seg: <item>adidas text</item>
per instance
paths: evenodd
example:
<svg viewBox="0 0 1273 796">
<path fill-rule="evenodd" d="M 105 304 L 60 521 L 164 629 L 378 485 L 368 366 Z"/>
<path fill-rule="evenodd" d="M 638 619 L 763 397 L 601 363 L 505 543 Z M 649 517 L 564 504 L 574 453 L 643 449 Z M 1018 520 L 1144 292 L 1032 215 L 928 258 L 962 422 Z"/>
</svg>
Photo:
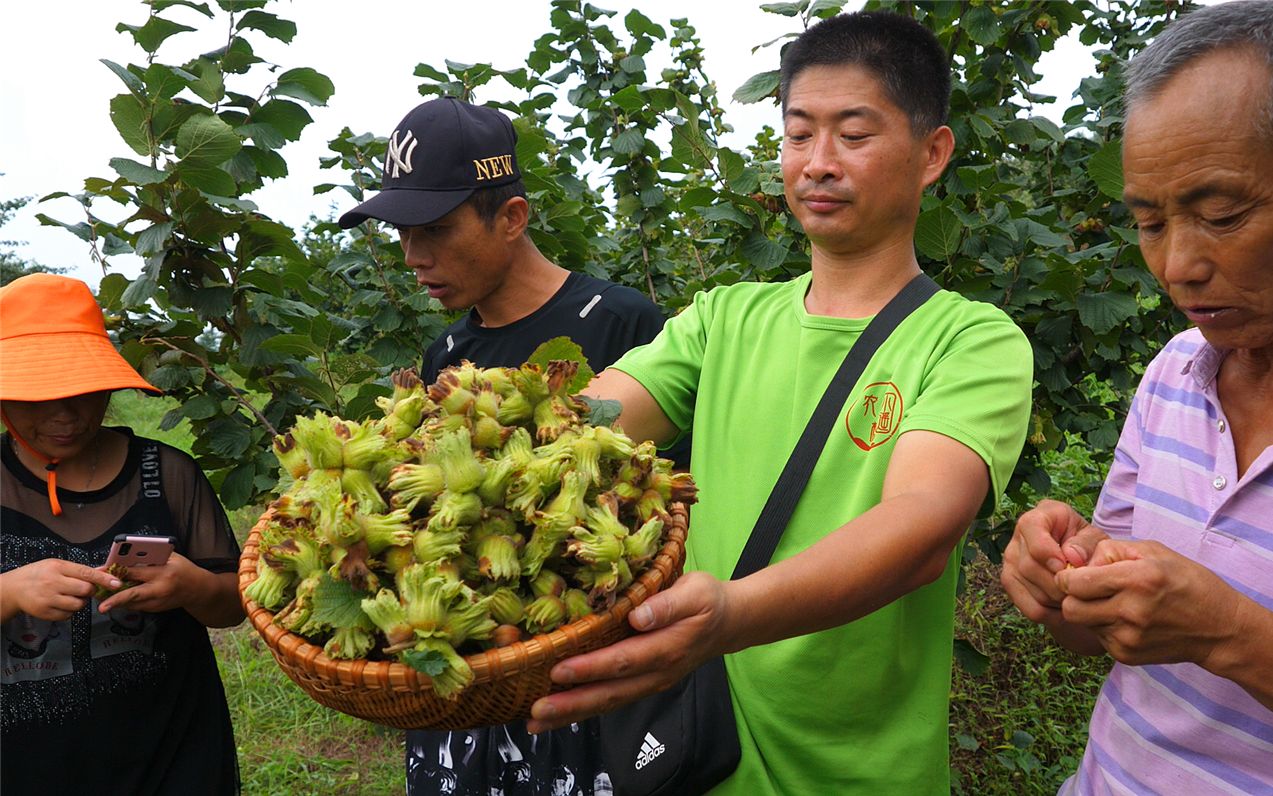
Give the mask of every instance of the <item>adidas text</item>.
<svg viewBox="0 0 1273 796">
<path fill-rule="evenodd" d="M 638 771 L 643 768 L 664 752 L 666 748 L 665 745 L 658 741 L 651 733 L 647 733 L 642 743 L 641 749 L 637 757 L 635 767 Z"/>
</svg>

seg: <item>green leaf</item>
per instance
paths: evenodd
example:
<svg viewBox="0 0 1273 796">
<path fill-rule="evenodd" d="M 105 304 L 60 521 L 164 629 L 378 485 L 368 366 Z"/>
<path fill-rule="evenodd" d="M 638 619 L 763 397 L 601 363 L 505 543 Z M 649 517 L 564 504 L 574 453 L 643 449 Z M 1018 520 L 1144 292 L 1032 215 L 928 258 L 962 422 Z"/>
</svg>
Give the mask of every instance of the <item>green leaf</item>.
<svg viewBox="0 0 1273 796">
<path fill-rule="evenodd" d="M 619 65 L 620 69 L 629 73 L 641 73 L 645 68 L 645 60 L 638 55 L 630 55 L 620 60 Z"/>
<path fill-rule="evenodd" d="M 980 114 L 972 114 L 967 117 L 966 121 L 976 134 L 983 139 L 992 139 L 996 137 L 995 130 L 984 116 Z"/>
<path fill-rule="evenodd" d="M 300 357 L 319 357 L 323 349 L 314 343 L 310 337 L 302 334 L 283 334 L 273 336 L 261 343 L 260 348 L 272 352 L 289 354 Z"/>
<path fill-rule="evenodd" d="M 141 78 L 126 68 L 116 63 L 106 59 L 98 59 L 114 72 L 125 84 L 129 90 L 140 97 L 145 95 L 145 87 Z"/>
<path fill-rule="evenodd" d="M 180 407 L 167 411 L 162 417 L 159 424 L 159 429 L 163 431 L 167 431 L 177 427 L 185 418 Z"/>
<path fill-rule="evenodd" d="M 361 609 L 361 600 L 365 595 L 347 582 L 330 577 L 323 577 L 315 588 L 311 621 L 328 625 L 334 628 L 363 627 L 371 627 L 370 620 Z"/>
<path fill-rule="evenodd" d="M 149 119 L 146 106 L 133 94 L 121 94 L 113 98 L 110 103 L 110 113 L 112 122 L 126 144 L 138 154 L 144 156 L 150 156 L 151 151 Z"/>
<path fill-rule="evenodd" d="M 183 70 L 179 71 L 161 64 L 152 64 L 146 69 L 144 77 L 146 88 L 149 94 L 154 97 L 166 100 L 170 99 L 188 86 L 194 76 Z"/>
<path fill-rule="evenodd" d="M 125 158 L 112 158 L 108 163 L 122 178 L 139 185 L 147 185 L 162 182 L 167 178 L 168 174 L 162 170 Z"/>
<path fill-rule="evenodd" d="M 198 163 L 208 165 L 217 165 L 223 163 L 239 151 L 243 144 L 228 123 L 216 116 L 208 115 L 196 115 L 187 120 L 178 131 L 176 141 L 176 155 L 185 163 Z"/>
<path fill-rule="evenodd" d="M 947 260 L 957 252 L 963 228 L 955 212 L 943 205 L 920 213 L 916 227 L 915 243 L 920 252 L 930 259 L 942 261 Z"/>
<path fill-rule="evenodd" d="M 278 81 L 272 92 L 273 96 L 288 96 L 305 101 L 312 105 L 324 105 L 334 92 L 334 86 L 330 79 L 311 68 L 304 67 L 286 71 L 278 77 Z"/>
<path fill-rule="evenodd" d="M 196 76 L 195 80 L 189 83 L 190 90 L 201 99 L 210 103 L 216 103 L 225 97 L 224 80 L 219 64 L 207 58 L 202 57 L 187 65 L 187 70 Z"/>
<path fill-rule="evenodd" d="M 624 18 L 625 27 L 634 36 L 647 36 L 660 39 L 665 38 L 666 34 L 663 27 L 653 22 L 638 10 L 632 9 Z"/>
<path fill-rule="evenodd" d="M 232 195 L 237 192 L 237 184 L 232 176 L 218 166 L 205 164 L 197 162 L 189 163 L 182 162 L 177 165 L 175 170 L 179 178 L 188 185 L 208 194 L 216 196 L 223 196 Z"/>
<path fill-rule="evenodd" d="M 1088 159 L 1087 172 L 1102 193 L 1113 199 L 1121 201 L 1123 192 L 1123 180 L 1121 154 L 1121 140 L 1114 140 L 1106 143 Z"/>
<path fill-rule="evenodd" d="M 238 31 L 248 28 L 259 30 L 268 36 L 286 43 L 290 43 L 297 33 L 297 27 L 294 22 L 280 18 L 273 14 L 257 10 L 253 10 L 246 13 L 235 26 Z"/>
<path fill-rule="evenodd" d="M 200 394 L 185 402 L 180 411 L 184 417 L 194 420 L 202 420 L 211 418 L 219 414 L 220 402 L 210 394 Z"/>
<path fill-rule="evenodd" d="M 1030 122 L 1042 133 L 1057 143 L 1063 143 L 1065 137 L 1063 131 L 1053 122 L 1049 119 L 1040 116 L 1030 117 Z"/>
<path fill-rule="evenodd" d="M 197 11 L 206 17 L 213 18 L 213 13 L 206 3 L 193 2 L 192 0 L 150 0 L 150 4 L 153 11 L 157 13 L 174 6 L 180 6 L 190 8 Z"/>
<path fill-rule="evenodd" d="M 734 92 L 732 99 L 736 102 L 747 104 L 756 102 L 775 95 L 780 83 L 780 71 L 774 70 L 756 74 L 751 77 Z"/>
<path fill-rule="evenodd" d="M 999 36 L 999 23 L 992 7 L 988 5 L 981 5 L 972 7 L 962 21 L 962 26 L 968 33 L 970 38 L 977 43 L 987 47 L 995 44 Z"/>
<path fill-rule="evenodd" d="M 263 178 L 278 179 L 287 176 L 288 173 L 285 160 L 277 152 L 253 146 L 245 146 L 243 151 L 251 160 L 256 169 L 258 175 Z"/>
<path fill-rule="evenodd" d="M 135 248 L 138 254 L 144 256 L 155 254 L 164 251 L 173 228 L 173 222 L 160 222 L 153 225 L 143 230 L 138 235 Z"/>
<path fill-rule="evenodd" d="M 588 396 L 579 396 L 580 400 L 590 408 L 586 423 L 596 426 L 612 426 L 618 419 L 622 410 L 622 405 L 618 400 L 610 399 L 595 399 Z"/>
<path fill-rule="evenodd" d="M 1010 142 L 1019 146 L 1031 144 L 1036 139 L 1036 131 L 1034 125 L 1027 120 L 1019 119 L 1015 119 L 1007 124 L 1004 128 L 1004 136 Z"/>
<path fill-rule="evenodd" d="M 254 220 L 246 225 L 240 232 L 240 238 L 236 253 L 242 262 L 249 262 L 262 256 L 279 256 L 292 261 L 304 261 L 304 254 L 296 244 L 292 237 L 292 230 L 276 222 L 265 220 Z"/>
<path fill-rule="evenodd" d="M 122 308 L 119 302 L 121 297 L 129 282 L 126 276 L 118 273 L 112 273 L 103 277 L 98 286 L 97 297 L 102 306 L 107 309 L 118 310 Z"/>
<path fill-rule="evenodd" d="M 804 2 L 782 2 L 761 4 L 760 8 L 767 12 L 789 17 L 794 17 L 799 15 L 804 9 L 807 4 L 807 0 Z"/>
<path fill-rule="evenodd" d="M 167 365 L 155 369 L 147 376 L 147 380 L 154 386 L 161 390 L 169 391 L 187 386 L 190 382 L 189 371 L 185 367 L 173 365 Z"/>
<path fill-rule="evenodd" d="M 258 146 L 270 150 L 278 149 L 286 145 L 286 140 L 278 129 L 270 125 L 261 123 L 252 123 L 238 126 L 235 130 L 236 134 L 244 139 L 250 139 Z"/>
<path fill-rule="evenodd" d="M 754 267 L 762 271 L 772 270 L 780 266 L 785 262 L 788 252 L 785 247 L 769 238 L 761 232 L 753 230 L 744 241 L 741 248 L 742 253 Z"/>
<path fill-rule="evenodd" d="M 205 436 L 209 449 L 213 454 L 226 459 L 237 460 L 247 451 L 252 442 L 251 434 L 248 428 L 240 421 L 230 417 L 224 417 L 208 424 Z"/>
<path fill-rule="evenodd" d="M 1080 293 L 1075 300 L 1081 324 L 1096 334 L 1101 335 L 1122 324 L 1139 313 L 1140 307 L 1135 296 L 1129 293 L 1106 291 L 1098 293 Z"/>
<path fill-rule="evenodd" d="M 402 662 L 414 669 L 431 677 L 436 677 L 447 670 L 449 663 L 442 653 L 436 650 L 429 649 L 423 650 L 409 649 L 400 654 Z"/>
<path fill-rule="evenodd" d="M 579 368 L 574 379 L 567 388 L 568 393 L 577 393 L 587 385 L 595 375 L 579 345 L 566 336 L 559 336 L 543 342 L 535 349 L 526 362 L 535 364 L 546 370 L 550 360 L 570 360 L 579 364 Z"/>
<path fill-rule="evenodd" d="M 130 283 L 128 287 L 121 296 L 121 301 L 124 307 L 128 308 L 140 306 L 150 301 L 154 296 L 158 289 L 157 278 L 152 274 L 144 273 Z"/>
<path fill-rule="evenodd" d="M 229 510 L 246 506 L 251 501 L 256 472 L 255 461 L 250 461 L 237 466 L 227 474 L 221 484 L 219 492 L 223 505 Z"/>
<path fill-rule="evenodd" d="M 231 313 L 233 305 L 233 290 L 230 286 L 223 284 L 209 284 L 205 278 L 204 283 L 192 291 L 192 297 L 189 301 L 191 308 L 195 310 L 201 319 L 224 318 Z"/>
<path fill-rule="evenodd" d="M 640 129 L 634 128 L 628 128 L 615 137 L 611 145 L 614 152 L 621 154 L 634 154 L 641 151 L 644 145 L 645 139 Z"/>
<path fill-rule="evenodd" d="M 54 219 L 44 214 L 36 214 L 36 218 L 45 226 L 57 226 L 67 230 L 85 242 L 91 242 L 93 239 L 93 231 L 91 226 L 84 222 L 80 222 L 72 224 Z"/>
<path fill-rule="evenodd" d="M 819 18 L 826 18 L 840 11 L 846 3 L 846 0 L 814 0 L 809 8 L 809 12 L 810 17 Z"/>
<path fill-rule="evenodd" d="M 148 53 L 154 53 L 165 40 L 171 36 L 181 32 L 193 31 L 196 29 L 158 16 L 151 16 L 146 23 L 141 26 L 132 26 L 121 23 L 116 27 L 116 32 L 126 32 L 131 34 L 138 45 Z"/>
<path fill-rule="evenodd" d="M 721 204 L 708 207 L 697 208 L 700 216 L 706 220 L 714 222 L 727 221 L 743 227 L 752 227 L 752 218 L 733 204 Z"/>
<path fill-rule="evenodd" d="M 262 63 L 262 59 L 256 56 L 251 45 L 248 40 L 242 37 L 236 37 L 231 40 L 229 46 L 220 51 L 220 66 L 225 73 L 234 74 L 241 74 L 247 72 L 253 64 Z"/>
<path fill-rule="evenodd" d="M 954 658 L 961 668 L 973 676 L 980 677 L 989 669 L 990 660 L 988 656 L 976 649 L 971 642 L 957 637 L 954 641 Z"/>
<path fill-rule="evenodd" d="M 289 100 L 274 99 L 265 103 L 251 114 L 250 121 L 269 125 L 279 131 L 287 140 L 292 141 L 298 140 L 304 128 L 312 122 L 312 117 L 303 107 Z"/>
<path fill-rule="evenodd" d="M 262 7 L 266 4 L 267 0 L 216 0 L 218 7 L 227 12 L 237 12 L 249 9 L 253 9 Z"/>
</svg>

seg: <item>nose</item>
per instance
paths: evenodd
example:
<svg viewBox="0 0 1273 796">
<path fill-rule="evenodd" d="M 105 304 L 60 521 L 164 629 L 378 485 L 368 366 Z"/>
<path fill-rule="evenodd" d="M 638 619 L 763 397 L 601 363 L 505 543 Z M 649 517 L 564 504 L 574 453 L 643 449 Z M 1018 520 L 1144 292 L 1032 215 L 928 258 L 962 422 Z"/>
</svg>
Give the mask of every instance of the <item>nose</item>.
<svg viewBox="0 0 1273 796">
<path fill-rule="evenodd" d="M 1210 249 L 1205 237 L 1194 225 L 1181 223 L 1167 225 L 1162 243 L 1154 251 L 1146 253 L 1149 258 L 1158 260 L 1158 268 L 1151 269 L 1160 272 L 1160 279 L 1165 286 L 1207 282 L 1212 275 L 1214 266 L 1210 258 Z"/>
<path fill-rule="evenodd" d="M 400 242 L 403 250 L 405 264 L 415 271 L 418 283 L 424 284 L 424 278 L 423 271 L 432 265 L 432 258 L 423 240 L 423 236 L 413 234 L 409 228 L 400 231 Z"/>
<path fill-rule="evenodd" d="M 75 420 L 79 414 L 79 403 L 75 399 L 80 396 L 75 397 L 55 399 L 48 402 L 45 408 L 45 416 L 50 420 L 68 422 Z"/>
<path fill-rule="evenodd" d="M 816 182 L 838 179 L 843 176 L 843 169 L 839 159 L 837 145 L 838 141 L 835 135 L 828 133 L 819 133 L 814 135 L 808 153 L 808 158 L 802 170 L 805 177 Z"/>
</svg>

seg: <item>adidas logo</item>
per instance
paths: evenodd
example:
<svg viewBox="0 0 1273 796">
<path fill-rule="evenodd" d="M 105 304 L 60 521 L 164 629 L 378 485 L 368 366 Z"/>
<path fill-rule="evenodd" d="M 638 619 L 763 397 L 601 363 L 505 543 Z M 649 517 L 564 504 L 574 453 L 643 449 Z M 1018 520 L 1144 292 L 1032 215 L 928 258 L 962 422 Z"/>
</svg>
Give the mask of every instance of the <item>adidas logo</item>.
<svg viewBox="0 0 1273 796">
<path fill-rule="evenodd" d="M 635 768 L 639 770 L 646 766 L 665 751 L 666 747 L 651 734 L 647 732 L 643 740 L 640 751 L 636 759 Z"/>
</svg>

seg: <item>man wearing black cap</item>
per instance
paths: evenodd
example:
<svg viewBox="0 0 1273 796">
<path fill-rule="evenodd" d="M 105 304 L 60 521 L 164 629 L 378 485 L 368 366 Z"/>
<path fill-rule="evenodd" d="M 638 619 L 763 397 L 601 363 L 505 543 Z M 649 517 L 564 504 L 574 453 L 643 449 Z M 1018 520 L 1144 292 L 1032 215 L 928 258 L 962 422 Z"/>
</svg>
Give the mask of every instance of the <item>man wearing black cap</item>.
<svg viewBox="0 0 1273 796">
<path fill-rule="evenodd" d="M 390 135 L 381 192 L 339 218 L 340 227 L 348 228 L 372 218 L 397 226 L 407 266 L 415 270 L 418 282 L 448 310 L 471 308 L 469 313 L 446 329 L 425 351 L 421 377 L 430 384 L 442 369 L 466 359 L 484 367 L 519 366 L 545 340 L 565 335 L 581 346 L 593 370 L 599 372 L 631 347 L 650 341 L 664 325 L 661 311 L 638 291 L 564 269 L 545 258 L 526 233 L 530 213 L 515 154 L 516 135 L 509 119 L 499 111 L 446 97 L 422 103 L 410 112 Z"/>
<path fill-rule="evenodd" d="M 381 192 L 342 216 L 338 222 L 345 229 L 372 218 L 394 225 L 399 232 L 406 263 L 415 271 L 419 284 L 449 310 L 472 308 L 434 341 L 424 353 L 422 379 L 431 384 L 442 369 L 466 359 L 482 367 L 517 366 L 525 362 L 541 342 L 563 335 L 580 345 L 593 370 L 599 372 L 628 350 L 654 338 L 665 321 L 658 307 L 635 290 L 564 269 L 546 259 L 526 233 L 529 209 L 515 155 L 515 132 L 508 118 L 499 111 L 444 97 L 420 104 L 405 117 L 389 137 Z M 592 782 L 602 773 L 594 719 L 531 738 L 523 722 L 466 732 L 408 731 L 406 746 L 408 795 L 546 792 L 565 770 L 578 782 Z"/>
</svg>

